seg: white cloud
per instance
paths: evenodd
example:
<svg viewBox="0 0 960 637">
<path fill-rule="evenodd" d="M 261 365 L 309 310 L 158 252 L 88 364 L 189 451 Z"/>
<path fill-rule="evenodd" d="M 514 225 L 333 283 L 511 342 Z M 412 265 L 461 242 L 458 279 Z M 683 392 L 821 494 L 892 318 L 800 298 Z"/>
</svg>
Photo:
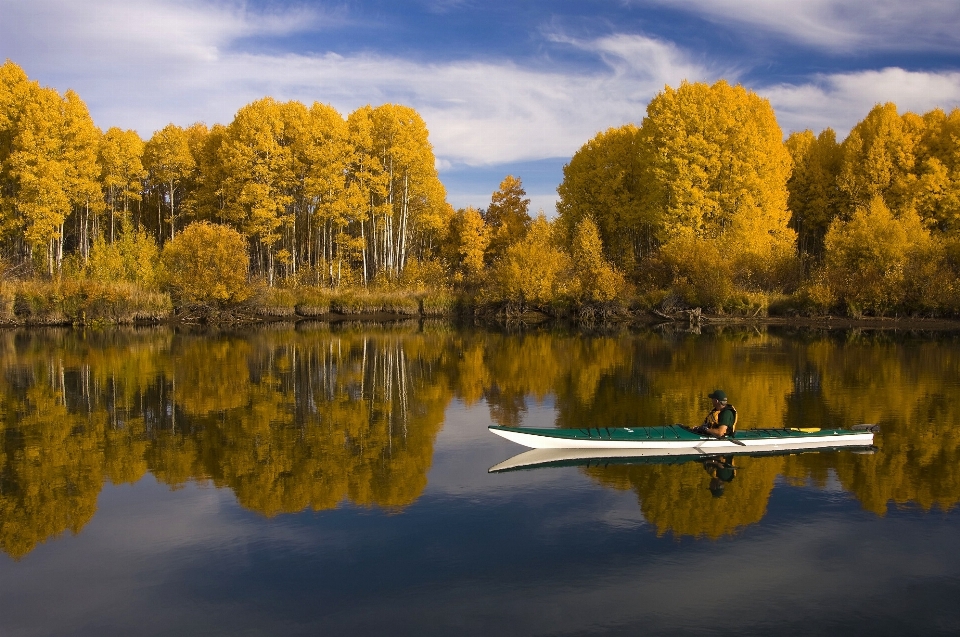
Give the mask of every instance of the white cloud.
<svg viewBox="0 0 960 637">
<path fill-rule="evenodd" d="M 32 77 L 60 89 L 73 88 L 84 98 L 100 127 L 121 126 L 148 135 L 168 123 L 228 122 L 239 107 L 262 96 L 331 103 L 345 113 L 367 103 L 400 102 L 416 108 L 427 122 L 439 161 L 477 165 L 544 157 L 568 156 L 599 130 L 642 118 L 646 102 L 667 83 L 715 77 L 716 73 L 691 61 L 672 44 L 639 35 L 617 35 L 590 41 L 553 39 L 604 59 L 607 68 L 596 74 L 527 69 L 510 62 L 457 61 L 431 64 L 414 62 L 381 54 L 261 55 L 232 49 L 240 38 L 260 34 L 283 34 L 323 22 L 327 16 L 299 13 L 265 16 L 248 12 L 239 4 L 193 4 L 155 0 L 102 0 L 78 4 L 61 0 L 37 0 L 29 5 L 9 0 L 0 0 L 0 54 L 20 63 Z"/>
<path fill-rule="evenodd" d="M 241 2 L 189 2 L 185 0 L 87 0 L 83 2 L 64 0 L 0 0 L 0 13 L 4 18 L 0 31 L 5 51 L 25 55 L 40 65 L 61 64 L 71 71 L 98 74 L 110 69 L 128 69 L 138 64 L 215 61 L 221 56 L 223 47 L 239 38 L 260 35 L 283 35 L 318 27 L 326 19 L 316 10 L 299 8 L 281 13 L 250 12 Z M 144 71 L 156 71 L 148 66 Z"/>
<path fill-rule="evenodd" d="M 864 49 L 904 51 L 959 50 L 960 46 L 955 34 L 960 26 L 960 3 L 948 0 L 825 0 L 639 0 L 645 4 L 660 4 L 694 12 L 718 23 L 738 23 L 756 26 L 797 41 L 836 51 L 850 52 Z"/>
<path fill-rule="evenodd" d="M 738 69 L 709 66 L 670 42 L 635 34 L 616 34 L 594 39 L 577 39 L 555 31 L 544 36 L 553 43 L 603 60 L 596 72 L 524 67 L 509 61 L 416 62 L 381 53 L 351 54 L 277 54 L 244 52 L 242 39 L 254 36 L 285 36 L 309 30 L 313 44 L 322 50 L 324 27 L 345 23 L 343 15 L 305 8 L 270 14 L 254 13 L 238 2 L 187 2 L 183 0 L 31 0 L 0 0 L 0 58 L 10 57 L 42 84 L 77 90 L 101 127 L 135 128 L 145 137 L 168 123 L 229 122 L 238 108 L 263 96 L 330 103 L 345 114 L 362 105 L 397 101 L 416 108 L 427 122 L 440 167 L 493 165 L 532 159 L 569 156 L 600 130 L 643 119 L 647 102 L 667 84 L 676 86 L 683 80 L 738 80 Z M 770 98 L 785 131 L 832 127 L 842 136 L 878 102 L 893 101 L 901 108 L 923 112 L 937 105 L 948 109 L 960 103 L 960 73 L 909 72 L 894 67 L 886 70 L 819 76 L 801 85 L 755 85 L 750 88 Z M 759 0 L 651 0 L 713 13 L 844 46 L 878 32 L 857 28 L 859 14 L 870 24 L 885 24 L 904 15 L 898 3 L 882 0 L 857 13 L 855 5 L 828 0 L 785 0 L 775 11 Z M 537 192 L 533 207 L 552 212 L 555 192 Z M 955 10 L 931 7 L 929 12 L 950 26 Z M 469 194 L 450 193 L 464 204 L 486 205 Z M 915 0 L 914 9 L 926 8 L 929 0 Z"/>
<path fill-rule="evenodd" d="M 901 113 L 908 111 L 923 113 L 938 107 L 948 111 L 960 105 L 960 72 L 911 72 L 898 68 L 888 68 L 882 70 L 820 76 L 811 83 L 800 85 L 780 85 L 757 89 L 759 93 L 769 98 L 785 133 L 809 128 L 817 132 L 827 127 L 833 128 L 841 140 L 856 123 L 863 119 L 874 105 L 893 101 Z"/>
</svg>

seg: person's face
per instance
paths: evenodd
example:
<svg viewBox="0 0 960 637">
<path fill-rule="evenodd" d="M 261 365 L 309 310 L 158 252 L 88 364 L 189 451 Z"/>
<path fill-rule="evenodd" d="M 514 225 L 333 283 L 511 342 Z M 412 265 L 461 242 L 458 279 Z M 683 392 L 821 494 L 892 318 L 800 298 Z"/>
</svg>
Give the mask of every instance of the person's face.
<svg viewBox="0 0 960 637">
<path fill-rule="evenodd" d="M 718 409 L 722 406 L 723 402 L 715 398 L 712 398 L 713 406 L 714 409 Z"/>
</svg>

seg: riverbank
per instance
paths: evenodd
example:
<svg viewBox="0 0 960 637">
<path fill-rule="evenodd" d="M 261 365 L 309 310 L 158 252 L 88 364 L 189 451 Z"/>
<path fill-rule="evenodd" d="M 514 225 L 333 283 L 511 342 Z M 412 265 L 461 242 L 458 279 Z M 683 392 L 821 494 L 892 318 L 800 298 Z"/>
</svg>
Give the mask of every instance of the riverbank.
<svg viewBox="0 0 960 637">
<path fill-rule="evenodd" d="M 549 308 L 546 312 L 535 309 L 519 310 L 495 303 L 480 304 L 473 298 L 447 290 L 289 288 L 260 288 L 244 303 L 227 308 L 197 307 L 177 307 L 169 295 L 163 292 L 143 290 L 134 285 L 88 281 L 41 282 L 22 281 L 0 283 L 0 326 L 128 325 L 137 324 L 245 324 L 310 321 L 331 322 L 384 322 L 425 318 L 458 320 L 489 324 L 533 326 L 558 321 L 586 327 L 601 325 L 660 325 L 680 330 L 703 330 L 731 325 L 780 326 L 820 329 L 858 329 L 912 331 L 960 331 L 960 319 L 948 317 L 926 317 L 904 316 L 885 317 L 805 316 L 795 312 L 787 316 L 756 312 L 742 315 L 703 312 L 698 308 L 667 313 L 642 307 L 627 308 Z"/>
</svg>

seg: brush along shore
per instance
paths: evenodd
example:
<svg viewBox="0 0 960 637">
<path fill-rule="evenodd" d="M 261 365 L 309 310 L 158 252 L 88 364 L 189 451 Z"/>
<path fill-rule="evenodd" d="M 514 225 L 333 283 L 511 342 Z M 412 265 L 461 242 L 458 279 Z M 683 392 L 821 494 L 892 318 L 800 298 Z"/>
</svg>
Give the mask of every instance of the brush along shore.
<svg viewBox="0 0 960 637">
<path fill-rule="evenodd" d="M 245 302 L 219 307 L 208 305 L 176 305 L 166 292 L 144 290 L 133 284 L 67 280 L 50 282 L 34 281 L 9 281 L 0 283 L 0 326 L 108 325 L 179 323 L 205 323 L 232 324 L 311 320 L 334 322 L 347 320 L 378 321 L 425 318 L 468 319 L 493 324 L 538 324 L 560 319 L 587 324 L 612 323 L 661 324 L 678 330 L 732 324 L 781 325 L 827 329 L 867 328 L 915 330 L 960 330 L 960 320 L 951 316 L 847 316 L 801 313 L 795 306 L 782 302 L 721 312 L 646 305 L 636 300 L 629 304 L 579 305 L 560 303 L 534 307 L 500 302 L 479 302 L 476 298 L 447 290 L 417 290 L 335 289 L 310 287 L 257 289 Z"/>
</svg>

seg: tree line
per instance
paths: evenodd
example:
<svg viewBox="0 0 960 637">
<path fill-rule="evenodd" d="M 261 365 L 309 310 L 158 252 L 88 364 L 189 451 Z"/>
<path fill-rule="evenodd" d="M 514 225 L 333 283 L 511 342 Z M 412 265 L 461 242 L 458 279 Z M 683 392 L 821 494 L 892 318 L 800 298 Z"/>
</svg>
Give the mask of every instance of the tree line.
<svg viewBox="0 0 960 637">
<path fill-rule="evenodd" d="M 581 219 L 592 218 L 598 227 L 606 256 L 617 269 L 630 274 L 639 289 L 662 299 L 722 309 L 780 303 L 785 310 L 882 315 L 892 313 L 956 314 L 960 307 L 960 289 L 956 284 L 960 268 L 960 110 L 899 114 L 894 103 L 876 105 L 840 142 L 833 130 L 793 132 L 785 141 L 769 102 L 739 86 L 720 81 L 712 85 L 684 83 L 677 89 L 667 88 L 650 102 L 640 126 L 628 125 L 602 132 L 582 147 L 565 167 L 558 206 L 560 227 L 567 237 Z"/>
<path fill-rule="evenodd" d="M 108 247 L 127 237 L 126 253 L 140 255 L 147 237 L 160 250 L 194 221 L 225 225 L 240 233 L 248 247 L 250 274 L 273 284 L 277 277 L 339 283 L 346 276 L 365 282 L 378 276 L 397 277 L 410 259 L 427 260 L 435 256 L 450 213 L 423 120 L 412 108 L 392 104 L 358 109 L 345 118 L 329 105 L 277 101 L 268 97 L 242 107 L 229 125 L 167 125 L 144 142 L 135 131 L 112 128 L 103 133 L 95 126 L 83 101 L 71 90 L 62 95 L 29 79 L 20 67 L 8 60 L 0 69 L 0 250 L 9 264 L 45 272 L 49 276 L 79 271 L 110 252 Z"/>
<path fill-rule="evenodd" d="M 143 141 L 135 131 L 97 129 L 79 95 L 41 87 L 9 60 L 0 69 L 0 268 L 21 278 L 126 282 L 143 289 L 169 292 L 175 304 L 235 304 L 251 298 L 251 284 L 277 289 L 386 287 L 444 289 L 465 305 L 586 315 L 640 308 L 662 311 L 698 306 L 721 312 L 746 312 L 956 315 L 960 309 L 960 193 L 959 110 L 899 114 L 894 104 L 878 105 L 839 142 L 835 131 L 783 133 L 768 101 L 738 85 L 691 83 L 666 88 L 649 103 L 642 121 L 599 133 L 571 157 L 558 190 L 557 218 L 533 217 L 520 177 L 507 175 L 485 208 L 452 209 L 438 176 L 426 126 L 415 110 L 396 104 L 362 107 L 344 117 L 328 105 L 262 99 L 242 107 L 229 125 L 166 126 Z M 162 312 L 163 302 L 151 297 L 149 314 Z"/>
</svg>

